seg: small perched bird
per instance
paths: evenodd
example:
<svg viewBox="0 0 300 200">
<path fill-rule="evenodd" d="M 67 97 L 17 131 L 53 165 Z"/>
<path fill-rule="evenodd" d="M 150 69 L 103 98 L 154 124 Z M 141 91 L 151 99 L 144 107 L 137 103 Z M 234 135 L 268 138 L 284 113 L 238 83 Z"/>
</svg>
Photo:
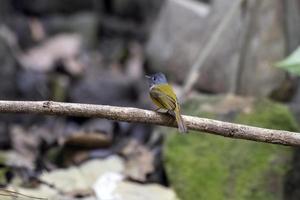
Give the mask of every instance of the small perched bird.
<svg viewBox="0 0 300 200">
<path fill-rule="evenodd" d="M 160 110 L 167 111 L 170 115 L 174 116 L 177 122 L 178 126 L 179 132 L 183 133 L 187 133 L 187 128 L 181 116 L 180 106 L 177 99 L 176 95 L 173 90 L 173 89 L 168 83 L 166 77 L 163 73 L 158 73 L 145 77 L 148 79 L 149 87 L 149 93 L 152 100 L 155 105 L 158 106 L 158 110 Z"/>
</svg>

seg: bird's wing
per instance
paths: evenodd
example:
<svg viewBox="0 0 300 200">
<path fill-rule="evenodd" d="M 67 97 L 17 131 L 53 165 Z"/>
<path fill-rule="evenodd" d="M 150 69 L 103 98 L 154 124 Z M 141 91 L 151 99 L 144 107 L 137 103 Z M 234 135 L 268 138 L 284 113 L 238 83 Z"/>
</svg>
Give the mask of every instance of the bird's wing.
<svg viewBox="0 0 300 200">
<path fill-rule="evenodd" d="M 150 91 L 150 96 L 155 104 L 159 107 L 162 108 L 169 110 L 175 110 L 175 109 L 177 105 L 176 100 L 176 96 L 174 92 L 173 91 L 172 87 L 167 84 L 160 84 L 159 86 L 153 87 Z"/>
</svg>

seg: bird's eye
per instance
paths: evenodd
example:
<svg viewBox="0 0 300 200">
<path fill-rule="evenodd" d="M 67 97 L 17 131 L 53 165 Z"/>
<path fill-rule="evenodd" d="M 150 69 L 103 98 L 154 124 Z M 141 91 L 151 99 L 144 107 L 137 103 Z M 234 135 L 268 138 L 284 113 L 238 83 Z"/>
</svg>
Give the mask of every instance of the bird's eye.
<svg viewBox="0 0 300 200">
<path fill-rule="evenodd" d="M 156 77 L 153 77 L 154 82 L 156 79 Z"/>
</svg>

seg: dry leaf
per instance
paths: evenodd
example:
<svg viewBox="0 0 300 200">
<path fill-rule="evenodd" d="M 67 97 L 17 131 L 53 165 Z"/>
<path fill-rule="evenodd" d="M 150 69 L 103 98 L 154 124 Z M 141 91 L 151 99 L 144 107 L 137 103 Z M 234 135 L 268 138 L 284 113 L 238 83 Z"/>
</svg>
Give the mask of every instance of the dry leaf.
<svg viewBox="0 0 300 200">
<path fill-rule="evenodd" d="M 123 150 L 122 153 L 127 159 L 127 161 L 125 164 L 125 175 L 134 180 L 140 181 L 142 182 L 146 181 L 146 178 L 148 174 L 154 171 L 154 156 L 153 154 L 148 148 L 141 144 L 136 140 L 132 139 Z"/>
</svg>

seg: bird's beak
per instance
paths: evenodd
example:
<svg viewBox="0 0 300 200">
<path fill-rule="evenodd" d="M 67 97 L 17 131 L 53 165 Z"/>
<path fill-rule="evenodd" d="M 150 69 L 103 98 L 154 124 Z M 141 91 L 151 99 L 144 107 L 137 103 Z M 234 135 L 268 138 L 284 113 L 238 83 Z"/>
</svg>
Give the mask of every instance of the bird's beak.
<svg viewBox="0 0 300 200">
<path fill-rule="evenodd" d="M 151 78 L 151 76 L 145 75 L 146 78 L 149 79 Z"/>
</svg>

